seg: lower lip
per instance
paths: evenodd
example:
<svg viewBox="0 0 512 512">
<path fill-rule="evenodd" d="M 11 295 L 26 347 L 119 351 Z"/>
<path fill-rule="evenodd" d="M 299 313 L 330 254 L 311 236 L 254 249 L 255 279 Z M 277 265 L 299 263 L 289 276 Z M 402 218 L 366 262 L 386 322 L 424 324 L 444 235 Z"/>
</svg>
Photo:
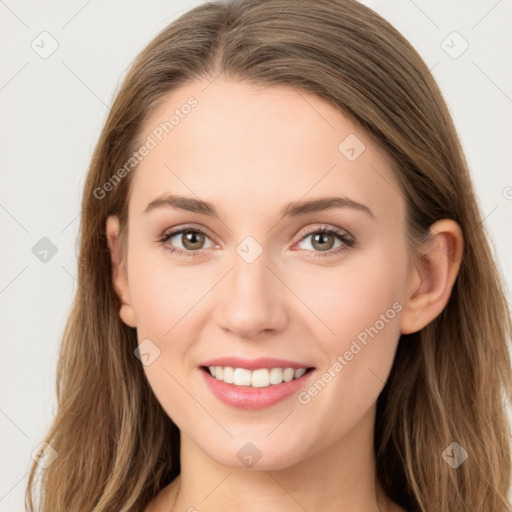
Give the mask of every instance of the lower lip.
<svg viewBox="0 0 512 512">
<path fill-rule="evenodd" d="M 237 386 L 233 384 L 229 384 L 212 377 L 206 369 L 200 367 L 200 372 L 211 392 L 220 400 L 224 403 L 233 407 L 248 410 L 257 410 L 269 407 L 297 392 L 306 385 L 315 370 L 311 370 L 299 378 L 291 381 L 266 387 L 258 388 L 247 386 Z"/>
</svg>

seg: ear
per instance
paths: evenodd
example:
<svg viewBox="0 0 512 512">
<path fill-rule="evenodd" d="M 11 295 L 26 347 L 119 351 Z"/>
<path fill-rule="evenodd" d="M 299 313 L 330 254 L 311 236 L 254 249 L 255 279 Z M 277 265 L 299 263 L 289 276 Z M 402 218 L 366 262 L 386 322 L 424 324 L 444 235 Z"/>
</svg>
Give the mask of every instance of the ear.
<svg viewBox="0 0 512 512">
<path fill-rule="evenodd" d="M 430 231 L 433 237 L 423 247 L 411 273 L 408 284 L 409 294 L 405 301 L 404 308 L 400 321 L 401 334 L 407 334 L 417 332 L 437 317 L 447 304 L 461 264 L 463 249 L 463 237 L 461 228 L 456 222 L 450 219 L 444 219 L 432 224 Z"/>
<path fill-rule="evenodd" d="M 108 216 L 106 224 L 106 233 L 111 256 L 112 268 L 112 283 L 116 294 L 121 302 L 121 306 L 119 314 L 124 323 L 131 327 L 136 327 L 135 313 L 131 303 L 126 265 L 126 263 L 123 259 L 120 249 L 119 240 L 119 220 L 117 216 Z"/>
</svg>

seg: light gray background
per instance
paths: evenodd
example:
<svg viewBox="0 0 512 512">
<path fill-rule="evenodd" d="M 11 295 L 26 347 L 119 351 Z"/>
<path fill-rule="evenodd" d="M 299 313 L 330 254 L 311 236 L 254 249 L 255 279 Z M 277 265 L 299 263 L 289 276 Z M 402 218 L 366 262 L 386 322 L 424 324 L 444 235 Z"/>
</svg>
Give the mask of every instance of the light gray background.
<svg viewBox="0 0 512 512">
<path fill-rule="evenodd" d="M 81 193 L 89 160 L 115 92 L 131 60 L 165 25 L 201 1 L 125 1 L 73 0 L 69 2 L 0 0 L 0 51 L 2 62 L 0 75 L 1 133 L 0 171 L 1 175 L 0 202 L 1 250 L 0 279 L 1 334 L 0 459 L 0 511 L 22 511 L 31 453 L 38 445 L 55 412 L 55 369 L 58 345 L 76 286 L 76 241 Z M 363 1 L 385 17 L 407 37 L 423 56 L 445 95 L 468 158 L 480 202 L 510 297 L 512 243 L 509 236 L 512 205 L 511 146 L 512 141 L 511 0 L 454 1 L 438 0 Z M 43 237 L 47 237 L 57 246 L 57 253 L 44 264 L 32 252 L 32 247 Z M 43 59 L 31 46 L 42 52 L 51 49 L 52 37 L 59 46 L 53 54 Z M 470 46 L 457 58 L 453 58 L 465 42 L 452 32 L 457 31 Z"/>
</svg>

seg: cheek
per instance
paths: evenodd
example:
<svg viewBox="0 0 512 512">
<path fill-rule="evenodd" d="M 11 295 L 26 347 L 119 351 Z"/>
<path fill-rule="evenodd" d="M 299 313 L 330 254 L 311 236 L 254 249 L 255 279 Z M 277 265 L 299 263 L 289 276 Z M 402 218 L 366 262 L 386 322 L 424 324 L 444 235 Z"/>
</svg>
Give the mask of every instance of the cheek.
<svg viewBox="0 0 512 512">
<path fill-rule="evenodd" d="M 336 267 L 322 268 L 312 268 L 310 273 L 304 274 L 294 289 L 299 297 L 304 297 L 308 306 L 322 322 L 317 333 L 322 335 L 321 339 L 332 340 L 334 348 L 342 343 L 357 337 L 358 334 L 379 321 L 381 315 L 392 309 L 387 316 L 391 316 L 397 325 L 397 307 L 392 306 L 403 297 L 403 291 L 406 281 L 406 264 L 405 251 L 398 251 L 382 248 L 345 262 Z"/>
<path fill-rule="evenodd" d="M 389 247 L 370 252 L 353 265 L 342 265 L 336 269 L 325 269 L 325 279 L 312 279 L 312 275 L 301 281 L 303 286 L 296 292 L 300 296 L 307 297 L 307 304 L 322 322 L 315 322 L 315 338 L 326 357 L 325 365 L 320 370 L 320 380 L 304 399 L 303 404 L 310 398 L 312 402 L 317 401 L 334 406 L 339 413 L 339 421 L 346 425 L 361 415 L 375 402 L 390 372 L 400 334 L 399 319 L 403 306 L 400 302 L 406 279 L 406 251 L 391 251 Z M 324 398 L 313 398 L 318 394 Z M 318 269 L 314 272 L 318 278 Z"/>
<path fill-rule="evenodd" d="M 193 404 L 189 394 L 182 388 L 188 377 L 187 369 L 191 363 L 188 356 L 188 350 L 194 344 L 196 324 L 193 319 L 198 310 L 200 299 L 212 285 L 208 282 L 199 277 L 193 266 L 177 268 L 168 263 L 161 251 L 145 252 L 141 249 L 132 251 L 129 266 L 131 300 L 136 314 L 138 343 L 145 343 L 150 339 L 150 351 L 156 355 L 149 365 L 144 365 L 143 369 L 155 396 L 166 412 L 180 428 L 184 425 Z M 195 329 L 189 329 L 192 324 Z"/>
<path fill-rule="evenodd" d="M 138 331 L 147 336 L 151 334 L 162 340 L 172 336 L 175 327 L 184 316 L 189 321 L 194 314 L 194 310 L 201 298 L 211 287 L 212 276 L 208 276 L 206 272 L 200 271 L 196 265 L 182 266 L 173 265 L 164 248 L 159 248 L 155 250 L 134 250 L 131 254 L 129 270 L 131 301 L 136 314 Z"/>
</svg>

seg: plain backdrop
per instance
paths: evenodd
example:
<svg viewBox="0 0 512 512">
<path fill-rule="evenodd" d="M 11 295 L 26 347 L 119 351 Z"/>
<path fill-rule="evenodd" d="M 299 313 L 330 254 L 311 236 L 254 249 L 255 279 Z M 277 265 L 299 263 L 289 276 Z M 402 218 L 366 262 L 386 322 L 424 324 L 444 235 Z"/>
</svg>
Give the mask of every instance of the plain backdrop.
<svg viewBox="0 0 512 512">
<path fill-rule="evenodd" d="M 0 0 L 0 102 L 1 106 L 0 199 L 1 252 L 0 277 L 1 334 L 0 457 L 0 511 L 24 511 L 24 494 L 31 457 L 56 411 L 55 374 L 58 347 L 76 285 L 76 243 L 81 195 L 87 166 L 113 97 L 133 57 L 166 25 L 201 1 L 71 0 L 67 2 Z M 444 93 L 468 159 L 480 203 L 510 298 L 512 244 L 510 236 L 512 201 L 511 151 L 512 139 L 512 71 L 511 0 L 448 1 L 444 0 L 363 1 L 386 18 L 411 41 L 425 60 Z M 45 262 L 37 256 L 38 243 L 51 248 Z"/>
</svg>

